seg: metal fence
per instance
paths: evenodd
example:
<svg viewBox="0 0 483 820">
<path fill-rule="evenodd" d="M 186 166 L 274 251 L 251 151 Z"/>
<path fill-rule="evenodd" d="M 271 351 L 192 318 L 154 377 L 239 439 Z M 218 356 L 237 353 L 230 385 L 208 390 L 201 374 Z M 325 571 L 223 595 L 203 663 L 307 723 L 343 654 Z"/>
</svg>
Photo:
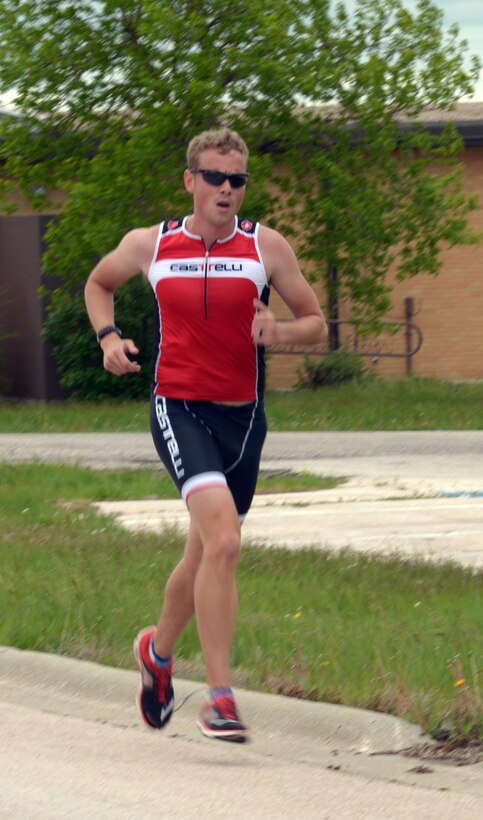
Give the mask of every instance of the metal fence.
<svg viewBox="0 0 483 820">
<path fill-rule="evenodd" d="M 405 316 L 403 320 L 383 320 L 381 323 L 384 329 L 376 336 L 367 336 L 360 333 L 354 323 L 349 320 L 329 320 L 328 325 L 336 325 L 343 330 L 343 341 L 342 346 L 353 351 L 362 357 L 370 358 L 375 363 L 381 358 L 404 358 L 406 363 L 406 374 L 410 375 L 412 371 L 412 359 L 421 348 L 423 343 L 423 335 L 421 329 L 413 322 L 414 312 L 414 300 L 410 297 L 406 297 L 404 301 Z M 277 344 L 270 348 L 270 354 L 283 355 L 298 355 L 321 356 L 329 355 L 332 351 L 328 342 L 310 346 Z"/>
</svg>

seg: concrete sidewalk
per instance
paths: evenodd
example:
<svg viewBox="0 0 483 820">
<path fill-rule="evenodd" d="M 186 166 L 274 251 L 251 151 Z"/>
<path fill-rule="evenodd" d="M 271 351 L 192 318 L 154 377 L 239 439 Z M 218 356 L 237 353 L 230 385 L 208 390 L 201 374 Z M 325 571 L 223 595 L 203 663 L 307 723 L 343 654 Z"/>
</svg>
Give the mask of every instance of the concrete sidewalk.
<svg viewBox="0 0 483 820">
<path fill-rule="evenodd" d="M 360 553 L 423 558 L 434 562 L 451 561 L 476 570 L 483 568 L 483 524 L 482 501 L 479 497 L 415 498 L 410 491 L 407 498 L 400 490 L 397 498 L 388 500 L 388 489 L 366 488 L 345 488 L 329 491 L 257 495 L 243 526 L 243 539 L 262 546 L 284 546 L 294 550 L 312 546 L 336 551 L 347 547 Z M 120 525 L 134 531 L 162 532 L 164 528 L 174 527 L 185 533 L 188 528 L 188 516 L 184 503 L 178 500 L 102 502 L 96 505 L 102 513 L 115 516 Z"/>
<path fill-rule="evenodd" d="M 0 717 L 4 742 L 0 745 L 0 816 L 14 820 L 46 820 L 99 817 L 105 819 L 150 818 L 270 820 L 312 820 L 337 817 L 343 820 L 454 820 L 473 820 L 483 812 L 483 764 L 461 767 L 405 755 L 402 751 L 426 741 L 417 727 L 387 715 L 237 690 L 239 705 L 253 732 L 253 742 L 240 746 L 204 739 L 194 724 L 204 690 L 201 684 L 175 679 L 177 710 L 165 732 L 151 732 L 143 726 L 133 702 L 139 674 L 62 657 L 0 647 Z"/>
</svg>

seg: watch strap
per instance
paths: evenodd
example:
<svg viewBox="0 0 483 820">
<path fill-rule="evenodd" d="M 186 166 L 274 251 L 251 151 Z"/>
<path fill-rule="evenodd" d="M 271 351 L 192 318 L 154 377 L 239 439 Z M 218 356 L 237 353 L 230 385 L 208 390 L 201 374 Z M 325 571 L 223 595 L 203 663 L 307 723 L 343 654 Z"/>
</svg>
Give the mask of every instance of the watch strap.
<svg viewBox="0 0 483 820">
<path fill-rule="evenodd" d="M 99 345 L 103 338 L 111 333 L 116 333 L 120 338 L 122 335 L 122 331 L 114 325 L 109 325 L 100 329 L 97 333 L 97 340 Z"/>
</svg>

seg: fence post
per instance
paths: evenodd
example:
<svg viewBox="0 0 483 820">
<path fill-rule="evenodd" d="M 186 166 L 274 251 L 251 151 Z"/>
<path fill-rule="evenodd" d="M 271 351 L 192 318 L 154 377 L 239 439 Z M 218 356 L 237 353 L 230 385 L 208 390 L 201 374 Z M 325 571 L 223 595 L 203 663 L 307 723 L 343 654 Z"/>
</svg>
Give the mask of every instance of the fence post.
<svg viewBox="0 0 483 820">
<path fill-rule="evenodd" d="M 413 297 L 408 296 L 404 298 L 405 310 L 405 329 L 406 351 L 406 375 L 411 375 L 412 371 L 412 321 L 414 314 L 414 301 Z"/>
<path fill-rule="evenodd" d="M 329 350 L 332 352 L 339 349 L 340 345 L 339 326 L 339 308 L 338 285 L 338 270 L 336 265 L 328 264 L 328 281 L 329 323 Z"/>
</svg>

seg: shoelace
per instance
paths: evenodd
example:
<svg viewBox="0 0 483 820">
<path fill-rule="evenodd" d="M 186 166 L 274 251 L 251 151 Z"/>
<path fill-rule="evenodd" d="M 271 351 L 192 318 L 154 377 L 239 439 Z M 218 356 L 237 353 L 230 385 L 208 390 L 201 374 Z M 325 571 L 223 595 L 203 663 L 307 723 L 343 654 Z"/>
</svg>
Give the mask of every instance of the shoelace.
<svg viewBox="0 0 483 820">
<path fill-rule="evenodd" d="M 238 721 L 238 715 L 236 709 L 235 701 L 231 697 L 225 696 L 226 697 L 220 696 L 222 697 L 217 698 L 213 705 L 216 710 L 220 715 L 222 717 Z"/>
</svg>

